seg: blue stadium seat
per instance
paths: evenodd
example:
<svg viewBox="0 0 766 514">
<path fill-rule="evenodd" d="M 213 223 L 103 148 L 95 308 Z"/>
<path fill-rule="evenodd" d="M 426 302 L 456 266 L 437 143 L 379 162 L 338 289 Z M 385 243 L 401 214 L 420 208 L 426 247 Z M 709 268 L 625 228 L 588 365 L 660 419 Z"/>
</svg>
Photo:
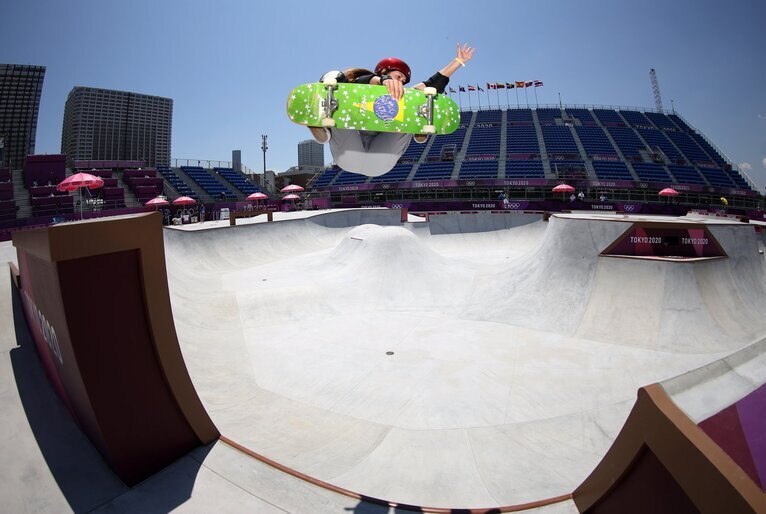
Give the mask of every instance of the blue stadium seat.
<svg viewBox="0 0 766 514">
<path fill-rule="evenodd" d="M 196 199 L 196 196 L 191 188 L 180 178 L 176 174 L 171 168 L 163 166 L 158 166 L 157 170 L 163 177 L 173 188 L 176 191 L 183 196 L 188 196 Z"/>
<path fill-rule="evenodd" d="M 464 161 L 461 166 L 458 178 L 462 180 L 467 179 L 498 179 L 498 160 L 481 160 L 479 161 Z"/>
<path fill-rule="evenodd" d="M 370 183 L 395 182 L 401 182 L 406 180 L 412 170 L 413 166 L 412 164 L 398 164 L 391 170 L 385 174 L 371 179 Z"/>
<path fill-rule="evenodd" d="M 571 131 L 570 127 L 564 126 L 542 126 L 542 131 L 546 149 L 549 154 L 574 154 L 579 155 L 579 150 Z"/>
<path fill-rule="evenodd" d="M 655 163 L 633 163 L 632 165 L 640 181 L 643 181 L 659 183 L 670 183 L 674 182 L 663 165 Z"/>
<path fill-rule="evenodd" d="M 447 180 L 451 178 L 452 173 L 454 166 L 454 162 L 430 162 L 421 164 L 415 174 L 412 180 Z"/>
<path fill-rule="evenodd" d="M 213 177 L 204 169 L 198 166 L 182 166 L 181 169 L 193 180 L 199 185 L 199 187 L 214 199 L 226 199 L 233 200 L 237 198 L 235 194 Z"/>
<path fill-rule="evenodd" d="M 624 162 L 616 161 L 593 161 L 593 165 L 597 178 L 604 180 L 621 180 L 632 181 L 634 180 L 627 166 Z"/>
<path fill-rule="evenodd" d="M 617 157 L 618 153 L 601 127 L 595 126 L 577 126 L 575 129 L 587 155 L 589 156 L 598 155 L 605 155 Z"/>
<path fill-rule="evenodd" d="M 505 178 L 544 178 L 544 170 L 542 161 L 538 160 L 506 160 Z"/>
<path fill-rule="evenodd" d="M 250 182 L 244 174 L 231 168 L 221 168 L 215 167 L 214 171 L 223 177 L 242 193 L 248 195 L 253 193 L 260 192 L 260 189 L 255 185 Z"/>
</svg>

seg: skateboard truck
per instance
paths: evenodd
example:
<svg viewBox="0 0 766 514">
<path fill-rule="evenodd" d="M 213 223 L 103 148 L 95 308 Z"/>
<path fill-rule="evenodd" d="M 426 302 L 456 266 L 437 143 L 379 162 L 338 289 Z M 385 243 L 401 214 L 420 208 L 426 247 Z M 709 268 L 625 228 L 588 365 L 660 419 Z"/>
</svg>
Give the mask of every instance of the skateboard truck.
<svg viewBox="0 0 766 514">
<path fill-rule="evenodd" d="M 332 117 L 333 113 L 338 109 L 338 102 L 334 95 L 334 91 L 337 87 L 337 80 L 334 78 L 325 78 L 323 81 L 327 95 L 321 102 L 322 114 L 322 127 L 335 127 L 335 121 Z"/>
<path fill-rule="evenodd" d="M 423 128 L 423 134 L 436 134 L 436 129 L 434 125 L 434 99 L 437 93 L 436 87 L 427 87 L 423 90 L 427 99 L 426 104 L 419 106 L 418 114 L 426 118 L 427 123 Z"/>
</svg>

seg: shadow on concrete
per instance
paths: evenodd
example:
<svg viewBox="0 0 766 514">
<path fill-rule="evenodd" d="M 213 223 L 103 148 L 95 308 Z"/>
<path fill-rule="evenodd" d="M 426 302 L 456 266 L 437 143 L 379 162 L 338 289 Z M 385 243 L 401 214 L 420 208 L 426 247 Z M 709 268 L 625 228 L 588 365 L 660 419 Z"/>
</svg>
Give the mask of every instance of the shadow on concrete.
<svg viewBox="0 0 766 514">
<path fill-rule="evenodd" d="M 19 291 L 15 286 L 11 285 L 14 324 L 17 346 L 10 351 L 10 359 L 20 400 L 31 431 L 48 468 L 39 470 L 40 475 L 50 473 L 73 512 L 87 512 L 110 503 L 120 504 L 119 497 L 140 488 L 146 483 L 153 481 L 153 476 L 131 489 L 121 481 L 89 440 L 80 429 L 52 387 L 40 361 L 36 347 L 28 328 Z M 167 512 L 182 504 L 190 498 L 195 479 L 205 455 L 196 454 L 199 460 L 186 458 L 185 470 L 172 480 L 172 488 L 164 489 L 161 495 L 142 499 L 151 512 Z M 203 448 L 196 451 L 206 454 L 210 449 Z M 172 465 L 155 476 L 168 472 Z"/>
</svg>

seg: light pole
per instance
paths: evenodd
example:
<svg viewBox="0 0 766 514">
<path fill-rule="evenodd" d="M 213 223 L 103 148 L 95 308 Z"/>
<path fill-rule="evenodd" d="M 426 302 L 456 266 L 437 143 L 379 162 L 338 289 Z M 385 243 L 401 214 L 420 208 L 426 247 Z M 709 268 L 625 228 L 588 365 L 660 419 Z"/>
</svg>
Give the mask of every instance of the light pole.
<svg viewBox="0 0 766 514">
<path fill-rule="evenodd" d="M 266 152 L 268 148 L 267 139 L 268 135 L 262 135 L 262 143 L 261 148 L 263 152 L 263 167 L 264 177 L 265 179 L 266 167 Z"/>
</svg>

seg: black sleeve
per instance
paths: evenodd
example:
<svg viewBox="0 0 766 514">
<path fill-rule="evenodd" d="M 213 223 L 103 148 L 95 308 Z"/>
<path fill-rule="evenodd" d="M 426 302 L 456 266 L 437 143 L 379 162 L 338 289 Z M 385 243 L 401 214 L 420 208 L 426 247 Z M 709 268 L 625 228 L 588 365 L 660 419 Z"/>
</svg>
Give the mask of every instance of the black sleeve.
<svg viewBox="0 0 766 514">
<path fill-rule="evenodd" d="M 368 74 L 370 75 L 364 75 L 357 77 L 354 81 L 354 83 L 363 84 L 369 84 L 373 77 L 377 76 L 373 74 Z"/>
<path fill-rule="evenodd" d="M 449 77 L 444 76 L 440 72 L 436 72 L 434 75 L 427 80 L 423 82 L 427 87 L 435 87 L 438 93 L 443 94 L 449 82 Z"/>
</svg>

